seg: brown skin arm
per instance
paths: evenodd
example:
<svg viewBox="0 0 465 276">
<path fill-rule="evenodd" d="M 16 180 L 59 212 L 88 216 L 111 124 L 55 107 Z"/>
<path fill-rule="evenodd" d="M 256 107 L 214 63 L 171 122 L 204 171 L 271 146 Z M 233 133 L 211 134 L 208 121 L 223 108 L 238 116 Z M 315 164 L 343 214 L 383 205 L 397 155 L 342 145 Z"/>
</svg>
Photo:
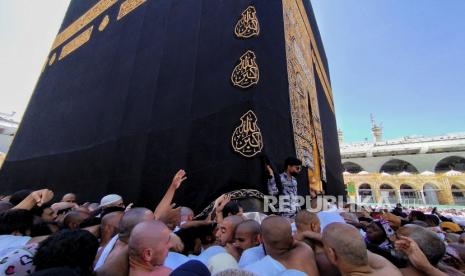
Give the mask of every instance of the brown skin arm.
<svg viewBox="0 0 465 276">
<path fill-rule="evenodd" d="M 294 235 L 295 239 L 301 241 L 305 239 L 306 238 L 317 241 L 321 243 L 322 243 L 322 235 L 319 233 L 314 232 L 310 231 L 303 231 L 305 232 L 301 232 Z"/>
<path fill-rule="evenodd" d="M 180 207 L 172 209 L 171 205 L 169 209 L 167 209 L 163 214 L 162 212 L 158 218 L 158 220 L 159 220 L 165 223 L 168 228 L 172 230 L 180 223 L 181 219 L 181 212 L 180 214 L 181 209 Z"/>
<path fill-rule="evenodd" d="M 431 265 L 430 263 L 415 241 L 408 237 L 403 236 L 399 236 L 395 243 L 395 247 L 398 251 L 402 252 L 407 255 L 412 266 L 413 266 L 418 270 L 428 275 L 433 276 L 439 276 L 448 275 Z"/>
<path fill-rule="evenodd" d="M 175 192 L 180 186 L 183 181 L 187 179 L 185 170 L 180 169 L 176 174 L 173 178 L 173 179 L 164 196 L 160 202 L 157 206 L 154 212 L 155 219 L 159 219 L 164 213 L 171 209 L 171 203 L 174 196 Z"/>
<path fill-rule="evenodd" d="M 54 195 L 52 191 L 47 189 L 41 189 L 43 190 L 38 190 L 33 192 L 26 197 L 26 198 L 13 208 L 14 209 L 22 209 L 31 210 L 33 207 L 38 206 L 40 207 L 43 204 L 48 202 L 52 199 Z"/>
<path fill-rule="evenodd" d="M 207 219 L 208 220 L 202 220 L 190 221 L 183 223 L 185 224 L 180 225 L 180 228 L 183 229 L 193 228 L 203 226 L 211 225 L 212 223 L 212 221 Z"/>
</svg>

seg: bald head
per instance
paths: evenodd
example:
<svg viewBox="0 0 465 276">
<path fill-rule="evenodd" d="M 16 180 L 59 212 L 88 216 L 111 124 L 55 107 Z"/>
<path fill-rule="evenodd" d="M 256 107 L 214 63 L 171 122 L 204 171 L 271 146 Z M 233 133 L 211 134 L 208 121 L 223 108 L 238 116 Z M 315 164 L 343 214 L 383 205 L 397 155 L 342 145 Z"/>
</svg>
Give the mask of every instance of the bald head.
<svg viewBox="0 0 465 276">
<path fill-rule="evenodd" d="M 235 230 L 234 241 L 234 246 L 242 251 L 252 247 L 254 247 L 260 244 L 260 236 L 261 228 L 259 223 L 254 220 L 250 219 L 242 222 L 238 224 Z"/>
<path fill-rule="evenodd" d="M 266 251 L 270 253 L 275 252 L 278 250 L 287 249 L 291 248 L 293 243 L 292 231 L 290 222 L 286 218 L 279 216 L 269 216 L 262 221 L 261 228 L 261 233 L 263 241 Z"/>
<path fill-rule="evenodd" d="M 101 233 L 101 240 L 102 244 L 105 244 L 118 232 L 119 228 L 118 228 L 120 220 L 122 219 L 124 213 L 122 212 L 113 212 L 108 214 L 107 214 L 102 218 L 100 227 Z"/>
<path fill-rule="evenodd" d="M 68 213 L 67 213 L 65 217 L 64 216 L 63 224 L 65 228 L 70 229 L 77 229 L 81 223 L 82 222 L 89 217 L 89 214 L 81 211 L 72 211 Z"/>
<path fill-rule="evenodd" d="M 354 227 L 348 224 L 342 223 L 331 223 L 324 228 L 323 235 L 323 241 L 326 253 L 333 264 L 339 266 L 340 262 L 350 266 L 362 266 L 367 265 L 368 261 L 367 249 L 365 243 L 362 238 L 359 231 Z"/>
<path fill-rule="evenodd" d="M 183 206 L 182 208 L 181 206 L 180 213 L 181 217 L 181 221 L 189 221 L 193 219 L 194 214 L 193 210 L 188 207 Z"/>
<path fill-rule="evenodd" d="M 244 219 L 242 216 L 236 215 L 232 215 L 234 216 L 225 217 L 223 221 L 231 224 L 235 227 L 245 220 Z"/>
<path fill-rule="evenodd" d="M 133 262 L 145 264 L 158 265 L 163 265 L 171 245 L 170 238 L 170 231 L 165 224 L 159 221 L 152 220 L 142 222 L 136 225 L 132 231 L 128 244 L 129 248 L 129 256 Z"/>
<path fill-rule="evenodd" d="M 409 237 L 415 241 L 418 245 L 429 261 L 434 267 L 442 258 L 446 252 L 446 248 L 444 243 L 437 234 L 426 228 L 416 225 L 411 224 L 407 224 L 398 230 L 398 234 Z"/>
<path fill-rule="evenodd" d="M 249 233 L 253 235 L 257 235 L 260 234 L 261 230 L 260 224 L 256 221 L 251 219 L 249 219 L 239 223 L 236 228 L 236 232 L 238 231 L 245 232 Z"/>
<path fill-rule="evenodd" d="M 124 242 L 128 242 L 131 232 L 136 225 L 141 222 L 146 221 L 154 220 L 153 212 L 146 208 L 133 208 L 125 212 L 119 224 L 119 239 Z"/>
<path fill-rule="evenodd" d="M 73 193 L 68 193 L 63 196 L 61 201 L 63 202 L 67 202 L 74 203 L 76 202 L 76 195 Z"/>
<path fill-rule="evenodd" d="M 298 231 L 300 232 L 309 231 L 320 233 L 321 230 L 320 225 L 320 221 L 316 213 L 313 213 L 307 210 L 302 210 L 297 213 L 295 220 L 295 223 Z"/>
<path fill-rule="evenodd" d="M 223 220 L 219 225 L 216 233 L 216 237 L 217 241 L 221 246 L 225 246 L 227 243 L 231 243 L 233 240 L 236 227 L 245 219 L 241 216 L 235 215 L 224 218 Z"/>
</svg>

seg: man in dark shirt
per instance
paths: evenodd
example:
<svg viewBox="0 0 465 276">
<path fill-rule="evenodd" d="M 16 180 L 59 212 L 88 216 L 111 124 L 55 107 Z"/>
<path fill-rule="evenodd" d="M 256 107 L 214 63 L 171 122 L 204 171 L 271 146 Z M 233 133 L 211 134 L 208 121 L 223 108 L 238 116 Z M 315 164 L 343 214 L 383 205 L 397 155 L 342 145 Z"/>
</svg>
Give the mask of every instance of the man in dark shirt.
<svg viewBox="0 0 465 276">
<path fill-rule="evenodd" d="M 285 161 L 284 167 L 285 171 L 279 175 L 283 190 L 282 195 L 285 196 L 284 201 L 286 206 L 279 206 L 284 209 L 282 209 L 281 215 L 289 218 L 293 218 L 300 209 L 298 202 L 297 195 L 297 183 L 296 176 L 300 173 L 301 169 L 301 161 L 294 157 L 288 157 Z M 268 181 L 268 191 L 270 195 L 274 196 L 278 196 L 279 192 L 274 175 L 274 173 L 270 166 L 267 166 L 269 173 L 271 177 Z"/>
</svg>

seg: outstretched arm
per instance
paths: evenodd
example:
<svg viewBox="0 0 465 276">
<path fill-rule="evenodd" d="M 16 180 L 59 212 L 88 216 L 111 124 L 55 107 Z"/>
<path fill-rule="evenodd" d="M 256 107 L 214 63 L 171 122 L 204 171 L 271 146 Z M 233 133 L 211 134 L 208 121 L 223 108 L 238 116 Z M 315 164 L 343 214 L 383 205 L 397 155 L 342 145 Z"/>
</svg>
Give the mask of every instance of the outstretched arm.
<svg viewBox="0 0 465 276">
<path fill-rule="evenodd" d="M 186 179 L 187 179 L 185 170 L 180 169 L 176 174 L 173 179 L 164 196 L 160 202 L 157 206 L 154 212 L 155 219 L 159 219 L 165 212 L 171 209 L 171 203 L 174 196 L 175 192 L 180 186 L 182 182 Z"/>
<path fill-rule="evenodd" d="M 33 192 L 30 194 L 17 205 L 12 209 L 24 209 L 29 210 L 36 206 L 40 206 L 45 203 L 46 203 L 52 199 L 54 195 L 52 191 L 47 189 L 41 189 L 43 190 L 38 190 Z"/>
<path fill-rule="evenodd" d="M 322 242 L 322 235 L 319 233 L 314 232 L 310 231 L 303 231 L 305 232 L 296 233 L 294 236 L 295 239 L 299 241 L 302 241 L 307 238 L 318 242 Z"/>
</svg>

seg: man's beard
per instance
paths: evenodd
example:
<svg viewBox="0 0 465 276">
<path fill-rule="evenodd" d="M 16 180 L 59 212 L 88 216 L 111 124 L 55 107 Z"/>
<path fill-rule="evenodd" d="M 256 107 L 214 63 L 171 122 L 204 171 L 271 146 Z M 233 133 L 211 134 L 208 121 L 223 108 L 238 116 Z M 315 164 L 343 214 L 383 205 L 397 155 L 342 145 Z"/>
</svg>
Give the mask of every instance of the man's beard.
<svg viewBox="0 0 465 276">
<path fill-rule="evenodd" d="M 295 177 L 297 177 L 299 174 L 299 172 L 292 172 L 291 175 Z"/>
</svg>

